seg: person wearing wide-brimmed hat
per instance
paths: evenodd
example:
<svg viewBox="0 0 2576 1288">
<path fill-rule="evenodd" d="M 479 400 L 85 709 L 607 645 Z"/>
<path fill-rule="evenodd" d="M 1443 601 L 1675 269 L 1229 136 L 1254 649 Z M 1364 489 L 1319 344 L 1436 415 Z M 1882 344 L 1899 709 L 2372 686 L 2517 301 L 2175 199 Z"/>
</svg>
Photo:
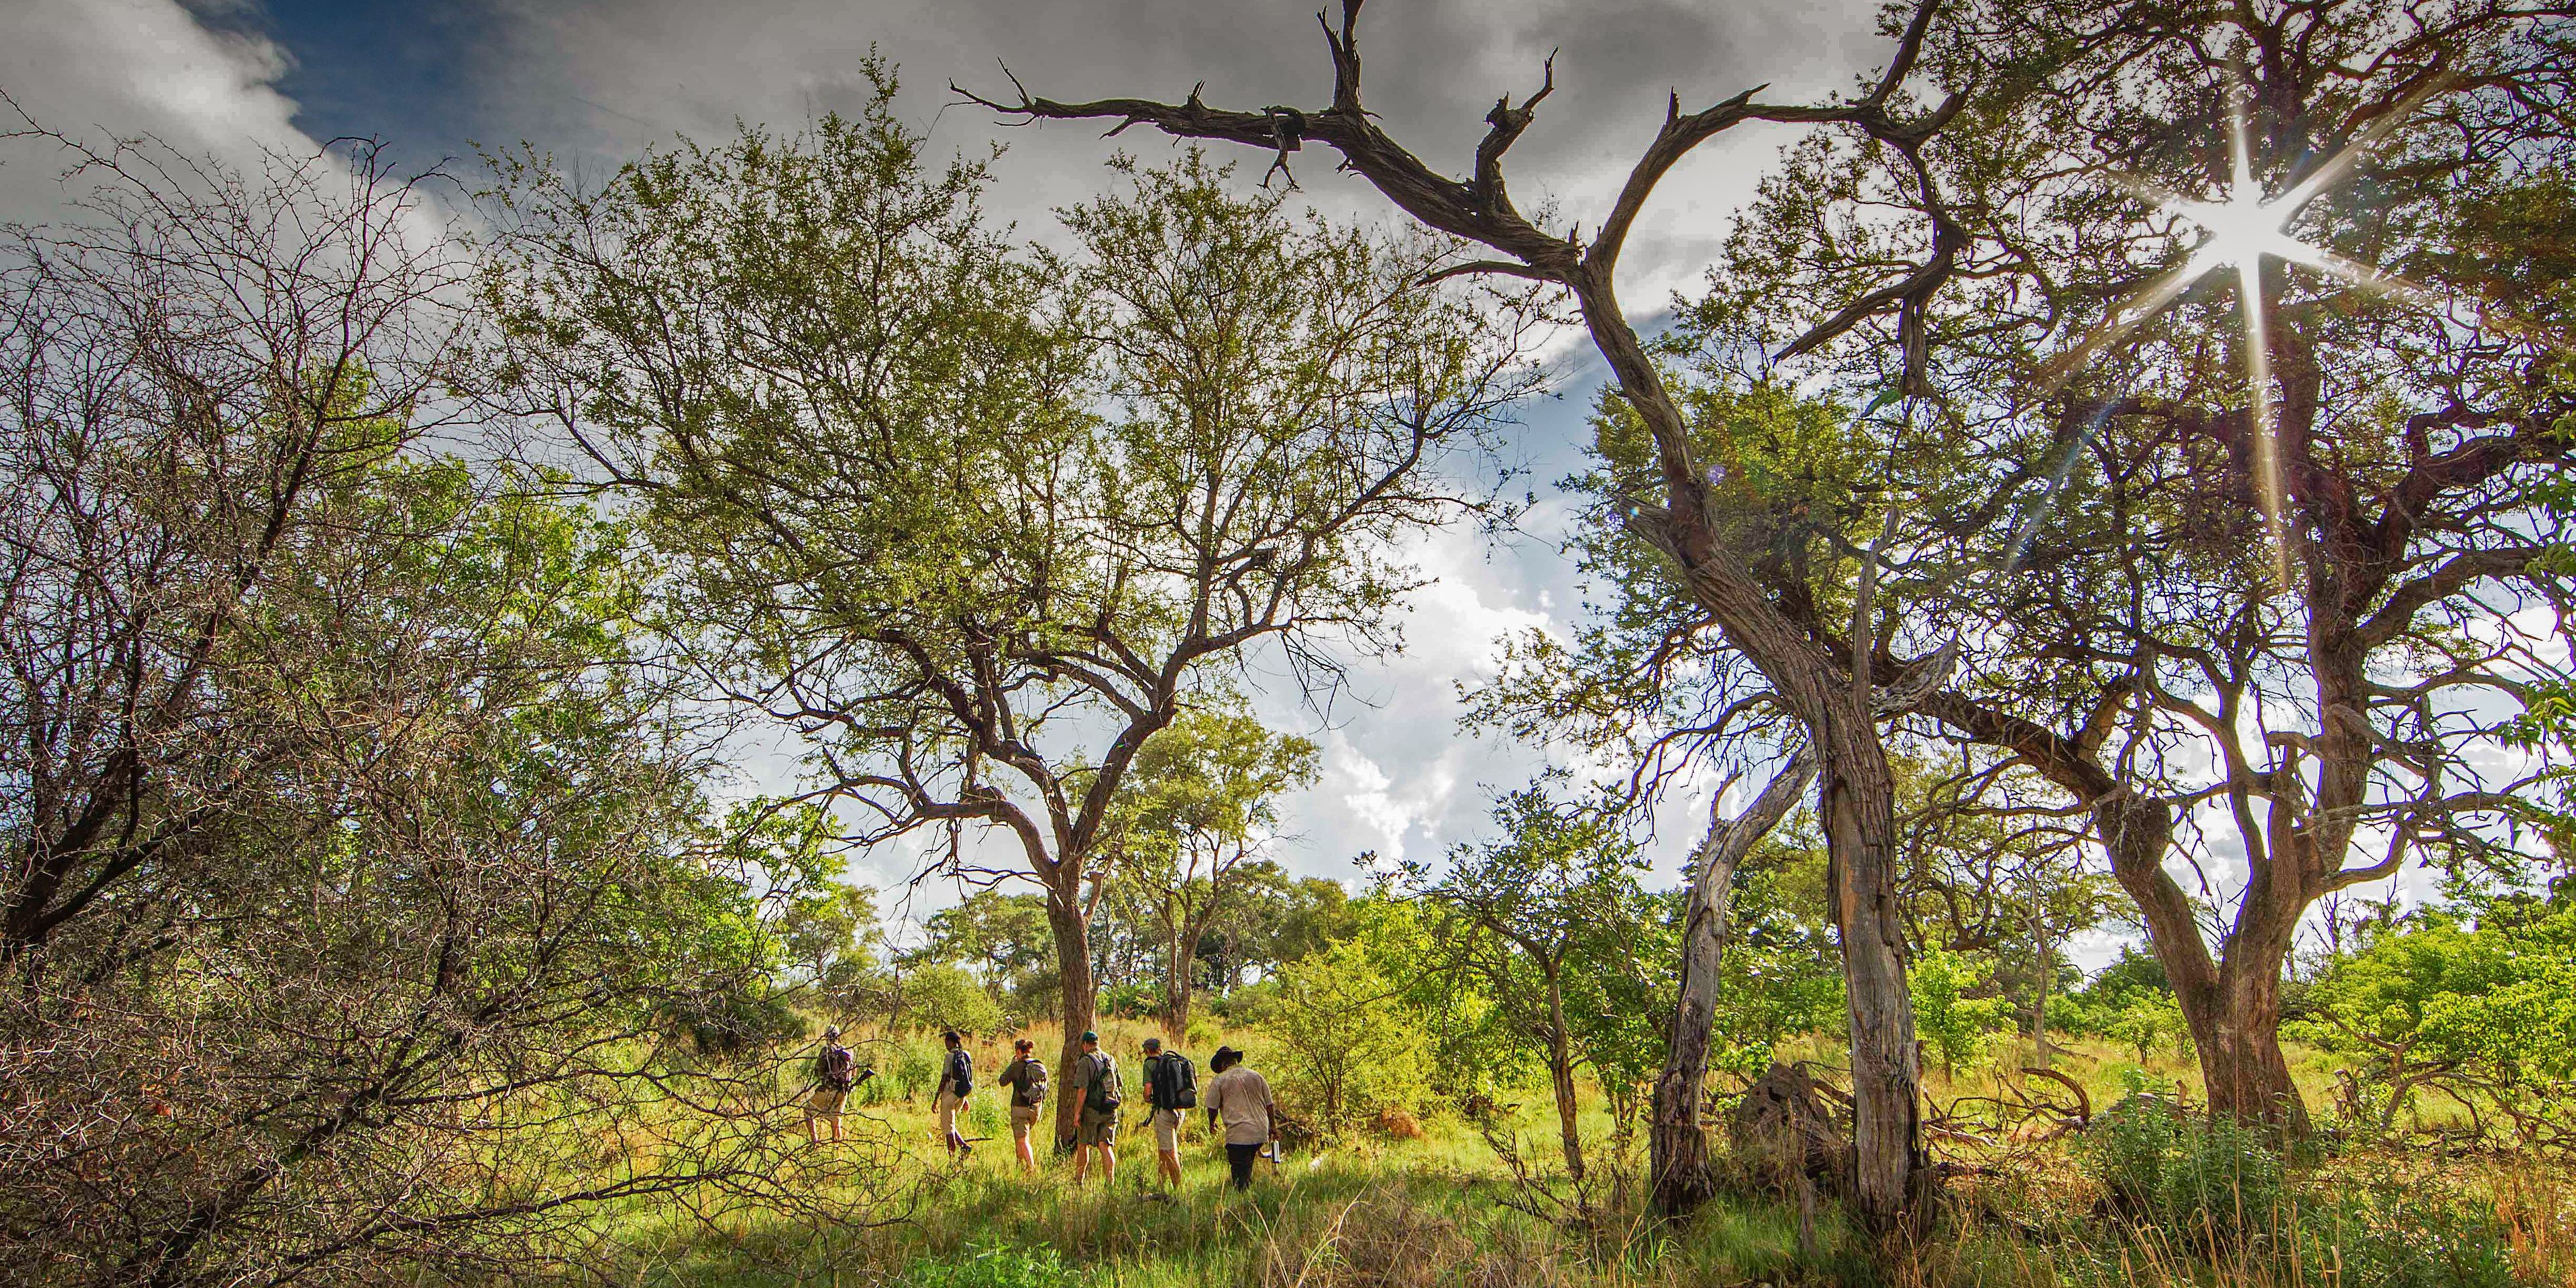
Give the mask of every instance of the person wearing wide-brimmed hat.
<svg viewBox="0 0 2576 1288">
<path fill-rule="evenodd" d="M 1245 1065 L 1243 1053 L 1224 1045 L 1212 1055 L 1209 1066 L 1213 1075 L 1202 1098 L 1213 1128 L 1221 1129 L 1233 1186 L 1240 1191 L 1250 1188 L 1254 1164 L 1263 1146 L 1276 1137 L 1275 1110 L 1270 1087 L 1261 1074 Z"/>
</svg>

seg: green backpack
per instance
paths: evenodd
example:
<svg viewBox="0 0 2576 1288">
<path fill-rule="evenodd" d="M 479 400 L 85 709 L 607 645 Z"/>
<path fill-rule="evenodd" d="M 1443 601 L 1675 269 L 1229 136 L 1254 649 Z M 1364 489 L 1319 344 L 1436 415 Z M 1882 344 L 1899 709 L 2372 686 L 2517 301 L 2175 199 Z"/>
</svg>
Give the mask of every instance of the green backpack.
<svg viewBox="0 0 2576 1288">
<path fill-rule="evenodd" d="M 1100 1113 L 1113 1113 L 1122 1104 L 1119 1086 L 1119 1075 L 1113 1059 L 1106 1051 L 1085 1057 L 1098 1061 L 1086 1089 L 1085 1110 Z"/>
</svg>

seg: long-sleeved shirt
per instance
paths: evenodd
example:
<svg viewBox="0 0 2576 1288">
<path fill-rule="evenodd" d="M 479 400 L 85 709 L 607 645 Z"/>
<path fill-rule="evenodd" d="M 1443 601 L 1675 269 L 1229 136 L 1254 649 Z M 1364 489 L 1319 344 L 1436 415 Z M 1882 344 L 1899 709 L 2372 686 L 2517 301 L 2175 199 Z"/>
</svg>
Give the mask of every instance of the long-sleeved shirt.
<svg viewBox="0 0 2576 1288">
<path fill-rule="evenodd" d="M 1231 1145 L 1249 1145 L 1264 1143 L 1271 1136 L 1273 1110 L 1272 1093 L 1263 1076 L 1246 1066 L 1238 1064 L 1213 1078 L 1208 1085 L 1203 1100 L 1212 1117 L 1221 1119 L 1225 1129 L 1224 1143 Z"/>
</svg>

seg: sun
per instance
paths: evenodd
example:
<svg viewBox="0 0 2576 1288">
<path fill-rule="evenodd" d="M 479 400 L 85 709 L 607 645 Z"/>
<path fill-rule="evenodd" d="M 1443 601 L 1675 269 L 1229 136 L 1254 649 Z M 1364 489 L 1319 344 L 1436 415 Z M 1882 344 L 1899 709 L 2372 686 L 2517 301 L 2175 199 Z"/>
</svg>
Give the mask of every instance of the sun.
<svg viewBox="0 0 2576 1288">
<path fill-rule="evenodd" d="M 2292 588 L 2290 500 L 2278 453 L 2263 280 L 2266 259 L 2288 261 L 2358 286 L 2411 293 L 2415 288 L 2390 275 L 2293 236 L 2289 228 L 2312 201 L 2348 176 L 2365 150 L 2388 135 L 2446 82 L 2435 76 L 2377 118 L 2285 192 L 2269 194 L 2254 172 L 2246 92 L 2240 80 L 2229 97 L 2230 181 L 2215 198 L 2185 198 L 2131 177 L 2112 174 L 2111 181 L 2201 231 L 2202 236 L 2180 263 L 2156 276 L 2111 309 L 2101 322 L 2045 370 L 2044 389 L 2052 392 L 2088 363 L 2171 306 L 2189 288 L 2215 272 L 2233 269 L 2241 313 L 2256 501 L 2265 521 L 2276 583 L 2285 591 Z"/>
</svg>

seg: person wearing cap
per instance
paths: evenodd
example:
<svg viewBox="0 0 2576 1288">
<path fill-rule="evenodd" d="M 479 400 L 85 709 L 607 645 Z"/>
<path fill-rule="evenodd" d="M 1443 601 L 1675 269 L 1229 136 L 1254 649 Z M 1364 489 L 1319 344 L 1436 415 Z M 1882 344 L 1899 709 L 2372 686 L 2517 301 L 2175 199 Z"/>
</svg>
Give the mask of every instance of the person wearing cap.
<svg viewBox="0 0 2576 1288">
<path fill-rule="evenodd" d="M 1036 1167 L 1032 1133 L 1044 1102 L 1049 1074 L 1044 1064 L 1034 1056 L 1032 1040 L 1022 1038 L 1014 1040 L 1014 1059 L 995 1077 L 996 1084 L 1009 1089 L 1010 1122 L 1016 1152 L 1023 1172 L 1034 1172 Z"/>
<path fill-rule="evenodd" d="M 835 1026 L 827 1026 L 823 1034 L 823 1044 L 813 1065 L 813 1086 L 805 1109 L 810 1143 L 821 1144 L 822 1126 L 828 1120 L 831 1138 L 836 1141 L 843 1139 L 841 1116 L 843 1101 L 854 1083 L 854 1056 L 839 1042 L 840 1030 Z"/>
<path fill-rule="evenodd" d="M 1095 1152 L 1099 1155 L 1104 1186 L 1113 1183 L 1117 1161 L 1115 1147 L 1118 1111 L 1121 1101 L 1121 1081 L 1112 1056 L 1099 1049 L 1098 1033 L 1087 1030 L 1080 1035 L 1081 1053 L 1072 1064 L 1072 1094 L 1077 1097 L 1077 1130 L 1073 1180 L 1078 1186 L 1086 1179 L 1089 1161 Z"/>
<path fill-rule="evenodd" d="M 1243 1054 L 1228 1046 L 1219 1048 L 1210 1061 L 1212 1076 L 1203 1099 L 1209 1114 L 1212 1129 L 1221 1127 L 1232 1183 L 1237 1190 L 1248 1190 L 1251 1184 L 1254 1163 L 1265 1144 L 1276 1137 L 1272 1092 L 1263 1076 L 1243 1064 Z"/>
<path fill-rule="evenodd" d="M 962 1137 L 957 1126 L 958 1115 L 965 1109 L 972 1087 L 972 1055 L 963 1047 L 960 1035 L 955 1030 L 946 1030 L 942 1035 L 947 1054 L 935 1094 L 935 1105 L 944 1146 L 953 1157 L 964 1157 L 972 1148 Z"/>
<path fill-rule="evenodd" d="M 1150 1109 L 1149 1123 L 1155 1135 L 1158 1168 L 1163 1179 L 1176 1189 L 1182 1181 L 1178 1139 L 1182 1111 L 1195 1104 L 1195 1086 L 1184 1087 L 1188 1062 L 1178 1052 L 1164 1053 L 1160 1038 L 1148 1037 L 1143 1043 L 1144 1057 L 1142 1063 L 1147 1083 Z"/>
</svg>

